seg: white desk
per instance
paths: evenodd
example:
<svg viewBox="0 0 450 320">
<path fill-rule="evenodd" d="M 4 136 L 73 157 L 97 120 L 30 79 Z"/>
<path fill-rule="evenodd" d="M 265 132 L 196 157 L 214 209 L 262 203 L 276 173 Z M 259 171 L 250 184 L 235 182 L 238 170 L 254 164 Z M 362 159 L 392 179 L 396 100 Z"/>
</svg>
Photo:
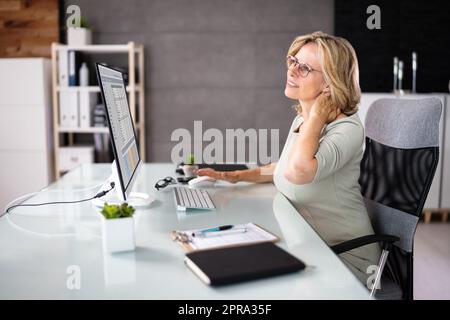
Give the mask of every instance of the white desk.
<svg viewBox="0 0 450 320">
<path fill-rule="evenodd" d="M 197 213 L 180 213 L 175 210 L 173 191 L 168 188 L 157 193 L 153 186 L 157 180 L 168 175 L 175 176 L 173 164 L 145 164 L 136 183 L 136 190 L 154 194 L 157 199 L 151 208 L 135 214 L 137 224 L 136 251 L 111 255 L 102 253 L 100 218 L 90 203 L 16 208 L 8 218 L 0 218 L 0 299 L 20 298 L 57 299 L 315 299 L 369 299 L 367 290 L 318 236 L 282 195 L 278 193 L 272 184 L 239 184 L 233 185 L 223 182 L 209 191 L 217 207 L 216 211 Z M 184 253 L 180 247 L 170 239 L 169 232 L 174 229 L 185 229 L 247 222 L 254 222 L 278 235 L 282 239 L 278 244 L 314 268 L 309 268 L 297 273 L 218 288 L 209 287 L 201 282 L 183 263 Z M 95 194 L 97 188 L 81 191 L 74 190 L 99 184 L 109 176 L 110 165 L 82 165 L 66 175 L 43 192 L 28 201 L 29 203 L 87 198 Z M 81 289 L 68 289 L 67 280 L 74 273 L 68 274 L 67 269 L 73 265 L 80 267 Z M 75 235 L 50 237 L 43 234 L 77 233 Z"/>
</svg>

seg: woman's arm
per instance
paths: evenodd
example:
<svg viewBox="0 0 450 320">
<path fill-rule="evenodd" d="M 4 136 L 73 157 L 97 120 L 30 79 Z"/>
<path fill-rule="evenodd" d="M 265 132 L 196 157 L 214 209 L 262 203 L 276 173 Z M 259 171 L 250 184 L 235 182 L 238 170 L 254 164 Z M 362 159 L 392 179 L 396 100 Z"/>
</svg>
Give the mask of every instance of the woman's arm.
<svg viewBox="0 0 450 320">
<path fill-rule="evenodd" d="M 197 170 L 197 173 L 200 177 L 205 175 L 220 180 L 224 180 L 229 182 L 234 183 L 241 181 L 248 182 L 260 183 L 273 182 L 273 173 L 277 162 L 253 169 L 242 170 L 228 171 L 216 171 L 210 168 L 206 168 Z"/>
<path fill-rule="evenodd" d="M 339 109 L 331 105 L 328 94 L 321 94 L 316 100 L 310 110 L 309 117 L 302 125 L 302 131 L 299 135 L 296 142 L 291 149 L 288 158 L 288 164 L 284 174 L 285 178 L 292 183 L 301 185 L 310 183 L 313 181 L 317 171 L 318 165 L 317 159 L 315 158 L 319 145 L 320 134 L 324 126 L 335 119 L 340 113 Z"/>
<path fill-rule="evenodd" d="M 302 128 L 303 132 L 299 135 L 296 142 L 291 149 L 288 158 L 288 163 L 284 173 L 285 178 L 292 183 L 300 185 L 309 183 L 313 181 L 317 168 L 317 161 L 315 157 L 319 144 L 320 134 L 324 124 L 315 117 L 310 117 L 307 121 L 302 124 Z"/>
<path fill-rule="evenodd" d="M 242 181 L 260 183 L 273 182 L 273 174 L 277 163 L 276 162 L 274 163 L 270 163 L 270 164 L 253 169 L 244 170 L 238 171 L 239 181 Z"/>
</svg>

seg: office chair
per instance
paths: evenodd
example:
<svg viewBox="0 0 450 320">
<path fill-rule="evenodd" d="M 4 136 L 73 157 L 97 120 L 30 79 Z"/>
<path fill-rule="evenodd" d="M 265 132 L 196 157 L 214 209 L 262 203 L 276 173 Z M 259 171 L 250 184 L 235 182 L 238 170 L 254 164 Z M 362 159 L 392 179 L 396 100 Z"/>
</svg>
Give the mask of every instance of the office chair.
<svg viewBox="0 0 450 320">
<path fill-rule="evenodd" d="M 380 299 L 413 299 L 413 245 L 415 231 L 436 170 L 439 158 L 439 125 L 442 109 L 442 101 L 437 98 L 426 98 L 422 99 L 379 99 L 370 106 L 365 120 L 366 144 L 361 166 L 359 182 L 366 207 L 376 234 L 357 238 L 332 246 L 332 250 L 337 254 L 372 243 L 381 243 L 382 251 L 374 284 L 370 295 Z M 380 283 L 380 289 L 376 290 Z"/>
</svg>

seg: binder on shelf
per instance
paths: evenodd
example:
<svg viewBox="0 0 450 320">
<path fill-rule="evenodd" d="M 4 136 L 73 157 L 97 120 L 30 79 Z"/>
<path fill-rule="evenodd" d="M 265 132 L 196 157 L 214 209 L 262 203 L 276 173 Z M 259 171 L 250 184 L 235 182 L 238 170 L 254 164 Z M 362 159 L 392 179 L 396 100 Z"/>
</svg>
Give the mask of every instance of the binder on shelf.
<svg viewBox="0 0 450 320">
<path fill-rule="evenodd" d="M 97 93 L 93 92 L 81 91 L 79 93 L 79 126 L 83 128 L 91 127 L 92 121 L 91 122 L 93 110 L 95 106 L 97 103 Z"/>
<path fill-rule="evenodd" d="M 69 69 L 68 67 L 69 73 L 68 77 L 69 79 L 69 86 L 76 86 L 76 81 L 75 56 L 75 52 L 73 51 L 69 51 Z"/>
<path fill-rule="evenodd" d="M 68 59 L 68 51 L 66 50 L 61 50 L 59 53 L 58 70 L 59 86 L 63 87 L 67 87 L 69 85 L 68 72 L 68 68 L 69 64 Z"/>
<path fill-rule="evenodd" d="M 78 92 L 74 91 L 75 92 L 61 92 L 62 95 L 63 93 L 67 94 L 67 106 L 68 104 L 67 110 L 68 118 L 67 123 L 67 127 L 70 128 L 74 128 L 79 127 L 78 118 Z"/>
<path fill-rule="evenodd" d="M 103 104 L 102 103 L 95 105 L 93 112 L 94 117 L 93 121 L 93 125 L 96 127 L 107 127 L 107 122 L 105 108 Z"/>
<path fill-rule="evenodd" d="M 69 113 L 70 103 L 70 99 L 69 92 L 65 91 L 61 91 L 59 95 L 59 118 L 60 126 L 63 127 L 69 127 L 70 124 L 69 119 L 70 115 Z"/>
<path fill-rule="evenodd" d="M 72 51 L 68 51 L 68 82 L 69 86 L 77 86 L 78 84 L 78 79 L 77 70 L 79 70 L 80 62 L 80 53 L 75 51 L 70 50 Z"/>
<path fill-rule="evenodd" d="M 94 139 L 96 158 L 99 162 L 111 162 L 110 151 L 109 149 L 110 145 L 109 139 L 110 139 L 108 134 L 104 134 L 96 133 L 94 135 Z M 95 105 L 93 112 L 93 127 L 107 127 L 107 121 L 106 116 L 105 107 L 102 103 Z"/>
</svg>

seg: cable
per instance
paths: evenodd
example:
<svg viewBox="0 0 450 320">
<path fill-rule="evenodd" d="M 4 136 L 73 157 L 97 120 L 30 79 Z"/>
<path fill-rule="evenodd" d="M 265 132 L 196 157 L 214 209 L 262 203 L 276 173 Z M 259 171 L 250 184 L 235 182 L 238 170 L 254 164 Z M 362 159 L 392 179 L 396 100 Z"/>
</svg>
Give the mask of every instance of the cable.
<svg viewBox="0 0 450 320">
<path fill-rule="evenodd" d="M 85 234 L 81 234 L 77 232 L 67 233 L 55 233 L 51 234 L 32 231 L 22 227 L 13 222 L 7 214 L 5 218 L 10 224 L 10 225 L 19 230 L 23 232 L 28 233 L 35 236 L 39 236 L 47 238 L 59 237 L 76 236 L 81 235 L 85 235 L 97 238 L 102 239 L 102 237 L 96 234 L 92 233 Z"/>
<path fill-rule="evenodd" d="M 10 205 L 14 203 L 18 203 L 21 199 L 28 198 L 25 201 L 42 192 L 51 193 L 65 193 L 69 190 L 61 189 L 49 189 L 49 187 L 45 187 L 39 191 L 23 195 L 11 201 L 4 207 L 4 212 L 0 215 L 0 219 L 5 213 L 6 215 L 6 208 L 9 208 Z M 101 183 L 87 187 L 84 188 L 70 189 L 71 192 L 80 192 L 95 189 L 93 188 L 98 188 L 104 184 L 105 183 Z"/>
<path fill-rule="evenodd" d="M 110 185 L 111 188 L 109 190 L 105 190 L 98 193 L 94 196 L 90 198 L 78 200 L 70 201 L 63 201 L 51 202 L 32 204 L 25 204 L 21 203 L 16 205 L 9 206 L 3 213 L 0 217 L 0 218 L 4 215 L 8 213 L 13 209 L 17 207 L 24 206 L 29 206 L 27 207 L 36 206 L 50 205 L 57 204 L 70 204 L 84 202 L 92 200 L 96 198 L 98 198 L 102 197 L 112 190 L 113 190 L 115 186 L 115 182 L 111 182 Z M 18 198 L 19 199 L 23 198 L 29 195 L 31 195 L 30 197 L 36 194 L 37 193 L 31 193 L 33 194 L 28 194 L 22 197 Z"/>
<path fill-rule="evenodd" d="M 79 188 L 73 189 L 72 186 L 74 185 L 70 185 L 71 188 L 67 189 L 64 189 L 64 185 L 60 186 L 63 188 L 53 189 L 54 188 L 50 189 L 49 190 L 50 186 L 48 186 L 40 190 L 39 192 L 51 192 L 49 193 L 58 192 L 66 192 L 69 190 L 72 192 L 78 192 L 87 191 L 92 189 L 101 187 L 104 183 L 102 182 L 103 183 L 98 183 L 98 184 L 83 188 Z"/>
</svg>

